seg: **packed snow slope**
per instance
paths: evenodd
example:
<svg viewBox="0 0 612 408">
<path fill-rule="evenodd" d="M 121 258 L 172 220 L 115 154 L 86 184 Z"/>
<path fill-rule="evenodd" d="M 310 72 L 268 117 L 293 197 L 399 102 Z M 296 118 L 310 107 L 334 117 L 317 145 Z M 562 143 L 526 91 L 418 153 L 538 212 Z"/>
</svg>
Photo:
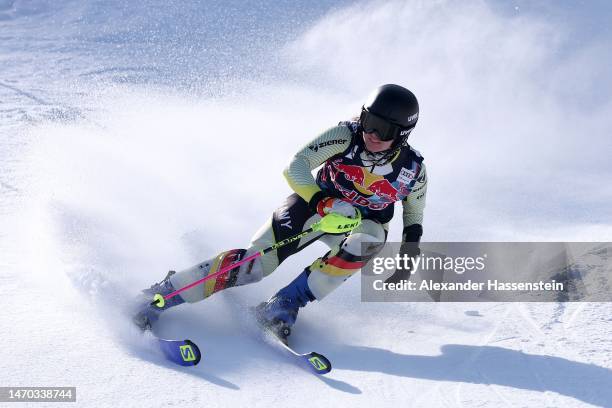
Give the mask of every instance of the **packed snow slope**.
<svg viewBox="0 0 612 408">
<path fill-rule="evenodd" d="M 225 249 L 242 247 L 290 191 L 281 173 L 295 151 L 321 130 L 357 113 L 366 94 L 381 83 L 400 83 L 418 94 L 423 114 L 410 142 L 426 157 L 430 179 L 424 241 L 612 241 L 611 91 L 610 6 L 605 2 L 565 3 L 476 1 L 336 2 L 155 1 L 0 0 L 0 372 L 0 386 L 77 386 L 77 406 L 161 407 L 166 406 L 425 406 L 429 407 L 572 406 L 612 407 L 612 308 L 606 303 L 531 304 L 515 303 L 361 303 L 359 281 L 355 276 L 325 300 L 307 306 L 294 329 L 294 344 L 300 350 L 321 352 L 333 360 L 333 372 L 318 378 L 296 367 L 260 337 L 246 314 L 247 308 L 265 300 L 326 250 L 317 243 L 290 259 L 265 281 L 214 295 L 204 302 L 170 310 L 158 324 L 159 335 L 196 341 L 204 353 L 200 366 L 181 369 L 167 364 L 125 318 L 124 300 L 164 277 L 167 270 L 186 268 Z M 609 274 L 609 245 L 596 259 L 582 258 L 599 265 L 598 276 Z M 401 222 L 393 221 L 389 239 L 400 239 Z"/>
</svg>

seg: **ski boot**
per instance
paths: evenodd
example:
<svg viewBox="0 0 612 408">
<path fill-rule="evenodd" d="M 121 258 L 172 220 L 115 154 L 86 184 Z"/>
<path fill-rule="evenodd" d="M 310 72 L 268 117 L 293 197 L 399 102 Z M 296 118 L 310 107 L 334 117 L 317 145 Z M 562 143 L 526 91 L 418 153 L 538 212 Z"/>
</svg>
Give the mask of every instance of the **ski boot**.
<svg viewBox="0 0 612 408">
<path fill-rule="evenodd" d="M 165 278 L 160 282 L 153 285 L 148 289 L 143 290 L 141 295 L 138 296 L 137 300 L 136 313 L 133 317 L 134 323 L 143 331 L 151 329 L 153 324 L 158 320 L 161 313 L 165 310 L 185 302 L 179 294 L 164 301 L 162 297 L 176 291 L 169 279 L 176 271 L 169 271 Z M 150 304 L 161 297 L 157 305 Z"/>
<path fill-rule="evenodd" d="M 271 332 L 286 344 L 291 333 L 291 329 L 297 318 L 299 308 L 303 307 L 309 302 L 316 299 L 308 287 L 308 276 L 310 271 L 307 268 L 293 281 L 287 286 L 279 291 L 266 302 L 259 304 L 255 309 L 255 315 L 258 323 Z"/>
</svg>

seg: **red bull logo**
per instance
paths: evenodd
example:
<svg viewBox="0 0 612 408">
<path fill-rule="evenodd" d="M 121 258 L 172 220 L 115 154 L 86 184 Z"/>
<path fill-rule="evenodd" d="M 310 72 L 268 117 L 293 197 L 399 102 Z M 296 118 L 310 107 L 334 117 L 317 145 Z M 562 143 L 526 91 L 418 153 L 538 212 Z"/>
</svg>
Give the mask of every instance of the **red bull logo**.
<svg viewBox="0 0 612 408">
<path fill-rule="evenodd" d="M 383 180 L 378 180 L 374 182 L 367 187 L 368 189 L 382 198 L 385 198 L 393 202 L 399 201 L 398 190 L 386 179 L 381 179 Z"/>
<path fill-rule="evenodd" d="M 368 195 L 368 193 L 374 194 L 386 202 L 373 202 L 366 198 L 361 196 L 355 191 L 348 190 L 344 188 L 336 181 L 336 177 L 332 176 L 332 180 L 337 189 L 348 199 L 352 202 L 356 204 L 374 209 L 381 209 L 386 207 L 391 203 L 401 200 L 401 195 L 407 195 L 409 192 L 406 187 L 400 183 L 399 191 L 389 181 L 382 176 L 373 174 L 369 172 L 360 166 L 343 164 L 336 161 L 332 163 L 337 172 L 342 174 L 346 180 L 353 182 L 356 189 L 364 195 Z"/>
<path fill-rule="evenodd" d="M 347 180 L 352 181 L 363 186 L 365 181 L 365 173 L 363 168 L 359 166 L 352 165 L 338 164 L 334 163 L 334 167 L 340 172 L 344 174 L 344 176 Z"/>
</svg>

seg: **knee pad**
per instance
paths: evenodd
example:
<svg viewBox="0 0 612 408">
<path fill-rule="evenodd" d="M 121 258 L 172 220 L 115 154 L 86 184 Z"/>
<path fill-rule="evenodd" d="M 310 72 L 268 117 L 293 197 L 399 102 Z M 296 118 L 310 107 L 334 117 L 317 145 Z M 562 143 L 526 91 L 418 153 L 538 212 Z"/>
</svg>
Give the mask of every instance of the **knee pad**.
<svg viewBox="0 0 612 408">
<path fill-rule="evenodd" d="M 333 249 L 322 258 L 317 259 L 310 267 L 311 272 L 308 278 L 308 285 L 314 296 L 319 300 L 326 296 L 339 286 L 357 271 L 380 251 L 384 245 L 386 238 L 386 231 L 382 225 L 372 220 L 364 220 L 362 224 L 343 240 L 339 247 Z"/>
<path fill-rule="evenodd" d="M 181 293 L 181 296 L 185 301 L 193 303 L 204 299 L 214 293 L 229 287 L 251 283 L 262 279 L 262 272 L 261 263 L 257 257 L 255 260 L 246 263 L 240 266 Z M 235 249 L 223 252 L 212 258 L 172 275 L 170 279 L 173 286 L 177 289 L 181 288 L 212 274 L 234 263 L 239 261 L 249 255 L 246 249 Z"/>
<path fill-rule="evenodd" d="M 342 248 L 355 255 L 363 257 L 366 262 L 383 248 L 386 241 L 386 230 L 380 223 L 367 219 L 362 221 L 362 224 L 349 235 L 343 243 Z"/>
</svg>

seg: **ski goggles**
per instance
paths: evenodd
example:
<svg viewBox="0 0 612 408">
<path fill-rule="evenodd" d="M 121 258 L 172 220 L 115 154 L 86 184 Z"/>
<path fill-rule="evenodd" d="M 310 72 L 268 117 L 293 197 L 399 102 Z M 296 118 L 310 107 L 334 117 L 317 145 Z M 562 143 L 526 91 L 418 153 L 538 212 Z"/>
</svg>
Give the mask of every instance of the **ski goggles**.
<svg viewBox="0 0 612 408">
<path fill-rule="evenodd" d="M 405 128 L 392 123 L 385 119 L 364 109 L 362 109 L 360 120 L 361 125 L 365 133 L 375 133 L 381 141 L 390 141 L 402 136 L 408 136 L 414 127 Z"/>
</svg>

